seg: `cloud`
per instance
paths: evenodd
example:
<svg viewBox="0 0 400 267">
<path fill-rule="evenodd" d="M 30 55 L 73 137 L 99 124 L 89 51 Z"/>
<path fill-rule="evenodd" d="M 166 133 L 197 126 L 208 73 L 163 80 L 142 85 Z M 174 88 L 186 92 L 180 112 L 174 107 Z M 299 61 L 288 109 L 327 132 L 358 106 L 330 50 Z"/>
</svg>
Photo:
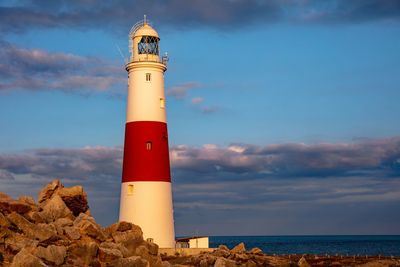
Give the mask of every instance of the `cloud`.
<svg viewBox="0 0 400 267">
<path fill-rule="evenodd" d="M 317 214 L 311 218 L 317 220 L 314 226 L 330 224 L 332 209 L 336 210 L 338 217 L 353 216 L 360 212 L 360 206 L 367 207 L 364 212 L 373 213 L 384 212 L 382 220 L 393 217 L 389 207 L 400 203 L 400 137 L 386 139 L 364 140 L 350 143 L 334 144 L 272 144 L 268 145 L 232 144 L 226 147 L 209 144 L 198 147 L 180 145 L 171 147 L 170 152 L 174 190 L 175 214 L 179 233 L 189 233 L 195 227 L 211 232 L 217 229 L 228 235 L 228 228 L 217 222 L 207 226 L 207 219 L 227 217 L 246 223 L 243 214 L 255 225 L 260 218 L 274 229 L 275 234 L 283 233 L 282 223 L 295 214 L 292 229 L 305 229 L 301 233 L 308 232 L 306 225 L 314 225 L 306 218 L 311 210 Z M 123 149 L 119 147 L 83 147 L 85 148 L 37 149 L 13 153 L 0 153 L 0 190 L 15 196 L 36 193 L 41 187 L 54 178 L 59 178 L 67 185 L 83 184 L 88 192 L 92 211 L 101 223 L 105 225 L 117 220 Z M 260 225 L 253 234 L 264 233 L 265 225 Z M 388 233 L 395 230 L 397 225 L 389 224 Z M 276 225 L 270 221 L 271 217 L 276 219 Z M 321 228 L 321 233 L 326 233 L 326 228 Z M 377 224 L 382 223 L 379 219 L 374 219 Z M 347 229 L 359 229 L 354 225 Z M 331 226 L 341 232 L 338 226 Z M 251 232 L 239 232 L 244 235 Z M 305 224 L 298 224 L 302 219 Z M 326 213 L 326 218 L 320 217 Z M 236 214 L 240 210 L 242 215 Z"/>
<path fill-rule="evenodd" d="M 397 21 L 400 17 L 400 3 L 396 0 L 329 0 L 325 1 L 307 0 L 290 0 L 286 1 L 278 0 L 198 0 L 190 1 L 180 0 L 154 1 L 138 0 L 134 1 L 120 0 L 110 2 L 88 1 L 61 1 L 52 1 L 27 0 L 15 2 L 16 5 L 0 6 L 0 32 L 21 32 L 33 29 L 44 28 L 49 28 L 102 29 L 112 31 L 119 29 L 124 33 L 136 21 L 145 14 L 158 24 L 181 29 L 190 29 L 206 26 L 226 30 L 230 30 L 244 27 L 258 23 L 264 24 L 285 21 L 325 23 L 326 22 L 358 22 L 388 19 Z"/>
<path fill-rule="evenodd" d="M 122 69 L 110 63 L 95 57 L 84 57 L 71 54 L 59 53 L 52 53 L 39 49 L 29 49 L 21 48 L 4 41 L 0 41 L 0 56 L 3 60 L 0 64 L 0 91 L 23 89 L 24 90 L 61 90 L 66 92 L 83 93 L 109 90 L 121 86 L 126 80 Z"/>
<path fill-rule="evenodd" d="M 200 110 L 203 114 L 212 114 L 217 112 L 221 110 L 221 108 L 217 106 L 202 106 L 201 105 Z"/>
<path fill-rule="evenodd" d="M 389 138 L 391 139 L 369 140 L 347 144 L 275 144 L 264 146 L 241 144 L 236 144 L 226 147 L 193 147 L 179 146 L 173 149 L 170 157 L 179 171 L 189 170 L 193 172 L 198 172 L 206 174 L 204 177 L 226 176 L 230 179 L 241 179 L 245 177 L 257 178 L 274 177 L 290 178 L 311 177 L 342 177 L 358 175 L 380 177 L 400 177 L 400 138 Z"/>
<path fill-rule="evenodd" d="M 184 99 L 187 95 L 188 91 L 199 87 L 201 85 L 197 82 L 185 82 L 187 83 L 180 84 L 172 87 L 166 90 L 166 94 L 169 96 L 171 96 L 177 99 Z"/>
<path fill-rule="evenodd" d="M 14 180 L 14 175 L 12 174 L 6 170 L 0 170 L 0 180 Z"/>
<path fill-rule="evenodd" d="M 204 100 L 204 98 L 200 97 L 195 97 L 191 99 L 191 103 L 195 105 L 202 103 Z"/>
<path fill-rule="evenodd" d="M 204 98 L 202 97 L 195 97 L 191 99 L 191 103 L 194 108 L 204 114 L 211 114 L 220 111 L 220 108 L 216 106 L 208 106 L 204 105 Z"/>
</svg>

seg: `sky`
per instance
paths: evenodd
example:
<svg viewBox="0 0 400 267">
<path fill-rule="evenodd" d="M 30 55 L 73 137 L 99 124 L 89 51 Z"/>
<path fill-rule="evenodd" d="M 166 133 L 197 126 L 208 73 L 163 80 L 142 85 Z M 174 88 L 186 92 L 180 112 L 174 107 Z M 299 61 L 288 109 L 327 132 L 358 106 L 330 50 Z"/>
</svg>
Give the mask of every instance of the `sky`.
<svg viewBox="0 0 400 267">
<path fill-rule="evenodd" d="M 168 52 L 170 59 L 165 77 L 170 153 L 172 173 L 176 235 L 311 235 L 334 234 L 400 234 L 400 81 L 400 0 L 270 0 L 167 0 L 163 1 L 129 0 L 102 1 L 86 0 L 1 0 L 0 5 L 0 190 L 14 197 L 25 195 L 37 196 L 38 191 L 51 180 L 60 179 L 66 186 L 83 185 L 88 194 L 92 214 L 103 227 L 118 220 L 127 87 L 127 74 L 123 66 L 128 55 L 128 34 L 131 27 L 146 15 L 161 37 L 161 53 Z"/>
</svg>

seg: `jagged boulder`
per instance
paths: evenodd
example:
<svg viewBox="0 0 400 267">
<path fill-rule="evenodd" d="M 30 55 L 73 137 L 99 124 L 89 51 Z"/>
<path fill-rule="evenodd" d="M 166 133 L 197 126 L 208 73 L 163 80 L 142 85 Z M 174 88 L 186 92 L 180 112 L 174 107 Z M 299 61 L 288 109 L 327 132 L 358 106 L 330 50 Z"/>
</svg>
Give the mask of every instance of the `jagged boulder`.
<svg viewBox="0 0 400 267">
<path fill-rule="evenodd" d="M 66 205 L 73 214 L 74 216 L 78 216 L 80 213 L 84 213 L 88 211 L 89 207 L 88 204 L 87 195 L 82 186 L 74 186 L 70 188 L 61 188 L 57 193 L 62 199 Z"/>
<path fill-rule="evenodd" d="M 121 258 L 117 260 L 113 261 L 106 265 L 108 267 L 149 267 L 151 266 L 149 262 L 139 256 L 130 256 L 132 257 L 125 258 Z"/>
<path fill-rule="evenodd" d="M 34 253 L 36 257 L 38 257 L 53 265 L 58 265 L 56 266 L 63 264 L 65 259 L 67 250 L 65 246 L 60 246 L 50 245 L 46 247 L 43 247 L 40 246 L 36 248 Z"/>
<path fill-rule="evenodd" d="M 15 253 L 19 252 L 22 248 L 36 247 L 39 242 L 36 240 L 34 240 L 23 235 L 18 233 L 14 233 L 5 239 L 4 245 L 6 249 Z"/>
<path fill-rule="evenodd" d="M 114 248 L 110 248 L 100 247 L 98 257 L 101 262 L 110 262 L 124 257 L 120 250 Z"/>
<path fill-rule="evenodd" d="M 72 264 L 76 266 L 87 265 L 89 265 L 93 263 L 97 256 L 98 250 L 98 246 L 96 242 L 92 241 L 91 242 L 79 241 L 80 242 L 73 243 L 68 249 L 68 258 L 67 263 Z"/>
<path fill-rule="evenodd" d="M 7 219 L 3 214 L 4 213 L 0 212 L 0 225 L 1 229 L 6 229 L 6 227 L 10 226 L 10 222 Z"/>
<path fill-rule="evenodd" d="M 31 254 L 30 250 L 25 248 L 24 248 L 14 256 L 12 263 L 11 263 L 10 267 L 46 267 L 47 265 L 37 257 Z"/>
<path fill-rule="evenodd" d="M 255 247 L 251 249 L 250 252 L 252 254 L 263 254 L 263 252 L 260 248 L 256 247 Z"/>
<path fill-rule="evenodd" d="M 80 230 L 79 231 L 80 235 L 86 235 L 96 239 L 100 241 L 104 241 L 106 240 L 106 236 L 104 231 L 103 231 L 102 227 L 95 222 L 94 218 L 83 213 L 81 213 L 75 220 L 73 223 L 73 227 Z"/>
<path fill-rule="evenodd" d="M 245 244 L 243 242 L 239 244 L 234 247 L 231 251 L 233 253 L 241 253 L 246 252 Z"/>
<path fill-rule="evenodd" d="M 72 213 L 61 198 L 60 196 L 56 195 L 55 195 L 45 203 L 42 209 L 43 209 L 40 215 L 47 223 L 49 223 L 61 218 L 73 218 Z"/>
<path fill-rule="evenodd" d="M 39 225 L 34 224 L 30 222 L 22 216 L 17 213 L 13 212 L 7 216 L 8 220 L 11 222 L 27 236 L 27 237 L 39 240 L 40 241 L 44 241 L 56 237 L 56 233 L 50 230 L 46 227 L 39 224 Z"/>
<path fill-rule="evenodd" d="M 32 208 L 30 204 L 9 198 L 5 197 L 6 196 L 4 193 L 3 198 L 0 198 L 0 212 L 2 212 L 4 214 L 8 214 L 14 212 L 21 214 L 24 214 L 30 211 L 31 211 Z"/>
<path fill-rule="evenodd" d="M 59 190 L 64 187 L 59 180 L 54 180 L 49 183 L 39 192 L 38 197 L 38 203 L 40 204 L 45 202 L 50 199 L 53 195 L 53 194 Z"/>
<path fill-rule="evenodd" d="M 311 266 L 307 261 L 303 255 L 303 258 L 302 256 L 298 262 L 298 266 L 301 267 L 311 267 Z"/>
<path fill-rule="evenodd" d="M 106 242 L 104 242 L 100 244 L 100 248 L 111 249 L 116 249 L 120 251 L 124 258 L 125 257 L 129 257 L 130 254 L 129 250 L 120 243 Z"/>
<path fill-rule="evenodd" d="M 219 257 L 215 262 L 214 267 L 235 267 L 237 266 L 235 261 L 231 260 L 221 257 Z"/>
</svg>

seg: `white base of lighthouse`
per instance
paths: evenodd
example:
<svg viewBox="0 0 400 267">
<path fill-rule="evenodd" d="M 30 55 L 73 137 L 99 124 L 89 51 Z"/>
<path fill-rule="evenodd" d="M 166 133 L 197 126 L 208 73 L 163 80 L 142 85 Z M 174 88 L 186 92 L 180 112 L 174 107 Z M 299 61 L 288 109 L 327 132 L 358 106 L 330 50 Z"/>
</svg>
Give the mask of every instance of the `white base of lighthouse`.
<svg viewBox="0 0 400 267">
<path fill-rule="evenodd" d="M 149 182 L 141 181 L 139 182 L 123 182 L 121 188 L 120 213 L 119 220 L 124 221 L 131 222 L 141 227 L 145 239 L 152 238 L 154 243 L 158 244 L 160 248 L 175 248 L 175 239 L 173 215 L 172 197 L 171 182 Z"/>
</svg>

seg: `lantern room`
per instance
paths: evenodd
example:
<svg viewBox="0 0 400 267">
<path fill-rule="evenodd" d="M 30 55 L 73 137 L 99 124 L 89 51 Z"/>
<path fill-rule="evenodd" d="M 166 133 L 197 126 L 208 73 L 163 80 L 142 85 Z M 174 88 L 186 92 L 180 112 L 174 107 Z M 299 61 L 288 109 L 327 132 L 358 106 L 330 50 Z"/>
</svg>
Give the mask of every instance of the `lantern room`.
<svg viewBox="0 0 400 267">
<path fill-rule="evenodd" d="M 131 58 L 131 62 L 143 61 L 147 61 L 160 62 L 159 51 L 159 43 L 160 39 L 157 32 L 155 31 L 144 16 L 144 20 L 139 22 L 133 26 L 130 32 L 129 37 Z"/>
</svg>

